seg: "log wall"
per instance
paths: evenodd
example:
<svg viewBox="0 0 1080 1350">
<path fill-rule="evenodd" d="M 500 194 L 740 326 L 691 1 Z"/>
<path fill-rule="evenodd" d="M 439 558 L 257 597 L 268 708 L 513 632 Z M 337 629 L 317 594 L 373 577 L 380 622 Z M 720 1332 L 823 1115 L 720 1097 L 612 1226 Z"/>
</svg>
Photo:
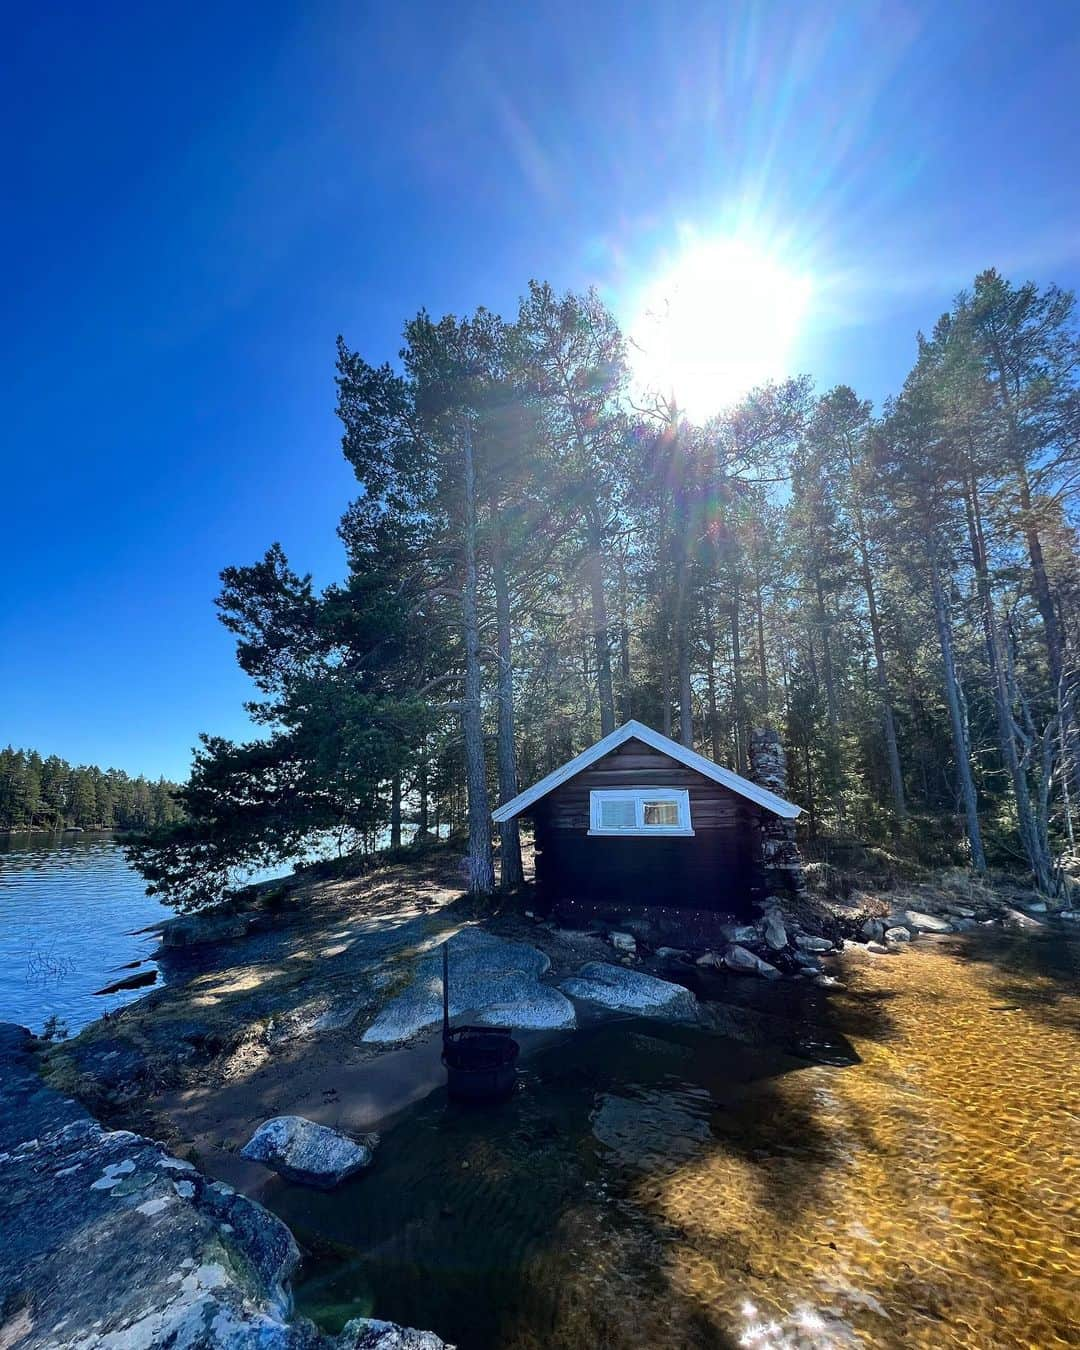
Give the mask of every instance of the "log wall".
<svg viewBox="0 0 1080 1350">
<path fill-rule="evenodd" d="M 536 833 L 536 880 L 541 902 L 552 908 L 567 900 L 600 909 L 631 909 L 659 906 L 749 915 L 760 888 L 760 809 L 726 788 L 633 739 L 546 795 L 532 809 Z M 642 786 L 687 789 L 694 837 L 590 837 L 590 791 L 599 788 L 628 788 Z"/>
</svg>

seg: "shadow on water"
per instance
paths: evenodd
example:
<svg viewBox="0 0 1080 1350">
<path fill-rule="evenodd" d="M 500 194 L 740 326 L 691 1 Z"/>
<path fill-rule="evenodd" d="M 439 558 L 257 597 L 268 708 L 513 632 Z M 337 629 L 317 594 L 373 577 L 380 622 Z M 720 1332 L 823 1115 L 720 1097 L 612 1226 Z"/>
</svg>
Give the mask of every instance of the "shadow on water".
<svg viewBox="0 0 1080 1350">
<path fill-rule="evenodd" d="M 1022 1011 L 1051 1027 L 1063 1031 L 1080 1032 L 1076 998 L 1080 985 L 1080 934 L 1065 921 L 1050 919 L 1037 929 L 1019 933 L 1004 931 L 996 927 L 974 930 L 949 940 L 949 945 L 963 960 L 986 969 L 992 993 L 999 1005 L 997 1009 L 1002 1015 Z"/>
<path fill-rule="evenodd" d="M 325 1195 L 276 1182 L 261 1196 L 294 1230 L 311 1254 L 297 1292 L 299 1308 L 334 1331 L 352 1316 L 373 1315 L 430 1327 L 467 1350 L 493 1347 L 679 1345 L 723 1348 L 737 1344 L 714 1311 L 671 1282 L 667 1258 L 670 1245 L 694 1236 L 665 1213 L 664 1186 L 681 1169 L 706 1165 L 711 1157 L 752 1169 L 756 1198 L 782 1224 L 814 1199 L 821 1165 L 834 1161 L 835 1145 L 815 1121 L 810 1095 L 781 1092 L 779 1081 L 808 1067 L 812 1060 L 788 1052 L 759 1027 L 756 1045 L 697 1028 L 634 1019 L 587 1026 L 527 1059 L 513 1100 L 497 1108 L 457 1107 L 440 1089 L 386 1131 L 373 1172 L 341 1191 Z M 749 1254 L 736 1243 L 726 1250 L 713 1242 L 709 1260 L 745 1264 Z M 800 1166 L 776 1170 L 775 1161 L 796 1156 Z M 834 1052 L 843 1039 L 835 1030 L 826 1038 Z"/>
</svg>

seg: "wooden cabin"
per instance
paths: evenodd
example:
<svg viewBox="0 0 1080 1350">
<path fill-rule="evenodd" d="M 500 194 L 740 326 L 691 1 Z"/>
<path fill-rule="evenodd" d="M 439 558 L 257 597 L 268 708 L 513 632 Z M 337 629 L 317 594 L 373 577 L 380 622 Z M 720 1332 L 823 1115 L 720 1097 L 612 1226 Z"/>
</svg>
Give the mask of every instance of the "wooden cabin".
<svg viewBox="0 0 1080 1350">
<path fill-rule="evenodd" d="M 496 823 L 518 816 L 532 817 L 535 832 L 538 906 L 569 921 L 643 914 L 664 931 L 708 937 L 717 920 L 749 917 L 763 893 L 763 828 L 772 820 L 793 821 L 801 809 L 760 785 L 725 768 L 636 721 L 630 721 L 493 812 Z"/>
</svg>

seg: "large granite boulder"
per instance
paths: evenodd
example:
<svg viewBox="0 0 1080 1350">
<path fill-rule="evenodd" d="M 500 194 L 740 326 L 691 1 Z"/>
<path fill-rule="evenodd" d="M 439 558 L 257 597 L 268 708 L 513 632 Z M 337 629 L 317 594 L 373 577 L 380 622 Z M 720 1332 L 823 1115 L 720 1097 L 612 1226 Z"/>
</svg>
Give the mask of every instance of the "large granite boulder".
<svg viewBox="0 0 1080 1350">
<path fill-rule="evenodd" d="M 288 1180 L 324 1189 L 331 1189 L 371 1164 L 379 1136 L 371 1134 L 355 1139 L 329 1127 L 298 1116 L 281 1116 L 264 1121 L 241 1151 L 241 1155 L 249 1160 L 261 1162 Z"/>
<path fill-rule="evenodd" d="M 43 1084 L 37 1073 L 32 1037 L 23 1029 L 0 1024 L 0 1345 L 17 1350 L 52 1350 L 69 1345 L 84 1350 L 252 1350 L 442 1350 L 438 1338 L 385 1324 L 351 1323 L 339 1339 L 324 1334 L 306 1319 L 292 1319 L 289 1280 L 300 1259 L 290 1230 L 265 1209 L 221 1183 L 209 1183 L 189 1162 L 172 1157 L 146 1138 L 124 1130 L 106 1130 L 75 1103 Z"/>
<path fill-rule="evenodd" d="M 450 1017 L 459 1017 L 467 1012 L 475 1020 L 522 1028 L 540 1025 L 565 1024 L 566 1010 L 544 999 L 545 989 L 539 979 L 551 966 L 546 954 L 529 944 L 501 939 L 479 928 L 466 928 L 448 940 L 450 976 Z M 390 1043 L 405 1040 L 440 1023 L 442 1016 L 442 950 L 440 945 L 417 961 L 407 987 L 384 1007 L 361 1037 L 367 1043 Z M 499 1010 L 495 1019 L 487 1011 L 496 1005 Z M 537 1023 L 538 1016 L 549 1019 Z"/>
<path fill-rule="evenodd" d="M 681 985 L 633 970 L 603 962 L 589 962 L 582 967 L 577 976 L 562 981 L 559 988 L 572 998 L 596 1004 L 610 1010 L 667 1018 L 692 1018 L 696 1016 L 697 1002 L 693 994 Z"/>
</svg>

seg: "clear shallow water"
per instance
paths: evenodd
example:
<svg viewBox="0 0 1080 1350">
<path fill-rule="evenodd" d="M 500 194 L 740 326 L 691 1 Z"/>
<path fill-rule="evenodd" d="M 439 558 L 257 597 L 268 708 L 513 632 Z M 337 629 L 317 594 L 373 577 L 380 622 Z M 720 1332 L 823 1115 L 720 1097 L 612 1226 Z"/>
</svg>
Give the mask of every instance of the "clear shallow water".
<svg viewBox="0 0 1080 1350">
<path fill-rule="evenodd" d="M 758 1045 L 750 1046 L 710 1032 L 636 1021 L 593 1026 L 527 1059 L 515 1099 L 497 1109 L 459 1109 L 440 1091 L 388 1124 L 372 1171 L 330 1195 L 282 1184 L 264 1197 L 312 1252 L 296 1292 L 300 1309 L 335 1330 L 350 1316 L 370 1314 L 432 1329 L 467 1350 L 882 1346 L 1001 1348 L 1074 1346 L 1080 1311 L 1077 1198 L 1080 1193 L 1080 967 L 1075 935 L 1054 931 L 1032 937 L 982 933 L 917 944 L 920 950 L 893 957 L 844 956 L 846 990 L 800 997 L 787 985 Z M 850 1062 L 815 1063 L 788 1051 L 815 1043 L 850 1046 Z M 755 1004 L 771 987 L 753 985 Z"/>
<path fill-rule="evenodd" d="M 126 863 L 119 843 L 110 835 L 61 833 L 55 834 L 0 834 L 0 1020 L 17 1022 L 37 1031 L 51 1014 L 64 1019 L 73 1034 L 88 1022 L 142 995 L 146 988 L 96 998 L 93 992 L 126 976 L 156 969 L 148 957 L 158 943 L 152 934 L 133 932 L 171 916 L 172 912 L 144 893 L 145 883 Z"/>
</svg>

